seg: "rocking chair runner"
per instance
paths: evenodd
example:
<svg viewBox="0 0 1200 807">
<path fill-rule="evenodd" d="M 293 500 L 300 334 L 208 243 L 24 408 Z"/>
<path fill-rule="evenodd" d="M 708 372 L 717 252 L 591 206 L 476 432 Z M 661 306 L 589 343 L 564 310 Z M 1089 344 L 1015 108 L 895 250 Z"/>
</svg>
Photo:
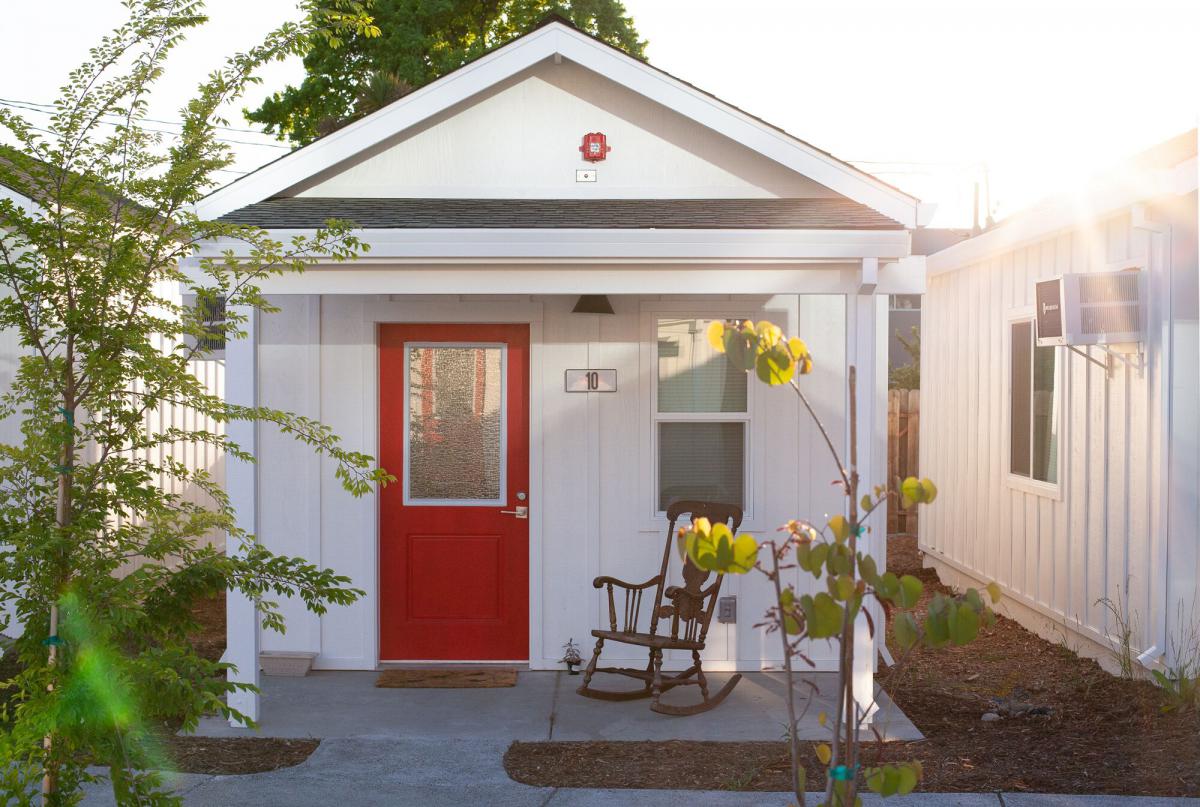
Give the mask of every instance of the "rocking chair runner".
<svg viewBox="0 0 1200 807">
<path fill-rule="evenodd" d="M 588 697 L 617 701 L 651 697 L 651 710 L 672 715 L 692 715 L 712 709 L 724 700 L 741 679 L 737 673 L 717 692 L 710 696 L 700 657 L 724 575 L 718 574 L 710 586 L 703 587 L 711 572 L 699 569 L 686 558 L 682 570 L 684 586 L 666 586 L 667 571 L 677 522 L 680 516 L 705 517 L 714 522 L 726 522 L 736 534 L 743 515 L 739 506 L 697 501 L 680 501 L 668 507 L 669 524 L 659 574 L 640 584 L 628 583 L 609 576 L 596 577 L 592 586 L 607 589 L 609 629 L 591 631 L 597 641 L 578 693 Z M 606 640 L 648 648 L 649 662 L 645 669 L 596 666 Z M 642 681 L 643 689 L 627 691 L 610 691 L 591 688 L 591 681 L 596 672 L 619 674 Z M 703 700 L 690 706 L 676 706 L 660 702 L 662 692 L 682 685 L 698 685 Z M 663 650 L 691 650 L 693 664 L 683 672 L 663 674 L 661 670 Z M 643 593 L 652 586 L 656 588 L 647 631 L 638 631 Z M 624 590 L 623 621 L 618 629 L 615 587 Z M 670 619 L 669 633 L 659 633 L 659 621 Z"/>
</svg>

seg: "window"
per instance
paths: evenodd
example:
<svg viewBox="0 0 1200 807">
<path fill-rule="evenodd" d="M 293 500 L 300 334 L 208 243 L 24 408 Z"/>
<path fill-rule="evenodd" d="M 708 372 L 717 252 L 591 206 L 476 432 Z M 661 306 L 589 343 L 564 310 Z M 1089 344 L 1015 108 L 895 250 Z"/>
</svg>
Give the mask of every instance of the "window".
<svg viewBox="0 0 1200 807">
<path fill-rule="evenodd" d="M 712 319 L 672 317 L 656 320 L 656 387 L 654 416 L 654 437 L 656 448 L 656 508 L 661 513 L 674 501 L 696 499 L 726 502 L 745 508 L 747 442 L 749 430 L 748 383 L 746 373 L 738 370 L 708 344 L 706 331 Z"/>
<path fill-rule="evenodd" d="M 1010 323 L 1010 439 L 1009 470 L 1011 474 L 1040 482 L 1058 484 L 1058 452 L 1059 408 L 1057 385 L 1056 350 L 1052 346 L 1040 347 L 1036 346 L 1033 320 L 1021 320 Z"/>
</svg>

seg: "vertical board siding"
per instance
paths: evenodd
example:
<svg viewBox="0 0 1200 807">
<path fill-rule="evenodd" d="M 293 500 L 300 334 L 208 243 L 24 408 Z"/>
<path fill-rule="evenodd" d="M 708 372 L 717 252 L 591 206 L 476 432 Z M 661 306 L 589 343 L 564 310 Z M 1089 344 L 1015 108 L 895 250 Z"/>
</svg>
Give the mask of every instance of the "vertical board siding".
<svg viewBox="0 0 1200 807">
<path fill-rule="evenodd" d="M 1161 379 L 1153 360 L 1143 369 L 1117 362 L 1112 373 L 1060 348 L 1060 455 L 1058 495 L 1031 492 L 1008 482 L 1008 322 L 1012 316 L 1032 313 L 1034 282 L 1064 273 L 1105 271 L 1131 259 L 1154 277 L 1164 269 L 1148 234 L 1134 229 L 1128 214 L 1057 233 L 930 278 L 923 314 L 922 399 L 924 430 L 920 452 L 921 473 L 937 482 L 942 493 L 937 503 L 922 510 L 918 533 L 923 551 L 978 579 L 998 581 L 1014 599 L 1080 635 L 1104 643 L 1113 631 L 1112 618 L 1100 601 L 1120 595 L 1135 625 L 1134 652 L 1154 644 L 1157 599 L 1153 539 L 1162 462 L 1154 444 L 1162 428 Z M 1082 350 L 1102 362 L 1106 354 L 1096 347 Z M 1149 353 L 1157 342 L 1152 332 L 1146 346 Z"/>
<path fill-rule="evenodd" d="M 224 484 L 224 453 L 211 444 L 186 441 L 172 441 L 141 448 L 136 451 L 136 457 L 158 471 L 153 478 L 156 485 L 164 492 L 178 496 L 184 502 L 208 507 L 214 503 L 211 497 L 194 483 L 167 472 L 164 463 L 169 461 L 181 464 L 189 472 L 206 472 L 218 486 Z M 200 415 L 190 408 L 169 402 L 163 402 L 146 410 L 143 416 L 143 427 L 148 435 L 164 435 L 171 430 L 206 431 L 219 435 L 224 434 L 224 424 Z M 187 368 L 200 382 L 207 393 L 224 398 L 224 362 L 218 359 L 188 361 Z M 224 548 L 225 535 L 223 531 L 213 530 L 202 538 L 203 542 L 218 548 Z M 160 336 L 154 338 L 154 347 L 165 352 L 174 348 Z M 132 385 L 136 394 L 145 392 L 144 384 L 140 380 Z M 137 561 L 132 561 L 128 568 L 134 568 Z"/>
</svg>

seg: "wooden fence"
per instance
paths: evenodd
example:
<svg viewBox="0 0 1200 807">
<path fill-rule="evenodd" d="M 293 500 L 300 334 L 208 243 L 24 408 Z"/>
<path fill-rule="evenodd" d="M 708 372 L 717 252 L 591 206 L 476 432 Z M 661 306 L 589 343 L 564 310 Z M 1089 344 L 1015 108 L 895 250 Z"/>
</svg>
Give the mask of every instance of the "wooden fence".
<svg viewBox="0 0 1200 807">
<path fill-rule="evenodd" d="M 918 461 L 920 410 L 920 390 L 889 389 L 888 394 L 888 480 L 903 479 L 909 476 L 919 476 Z M 898 500 L 892 498 L 888 505 L 888 533 L 906 533 L 915 534 L 917 529 L 917 508 L 902 509 Z"/>
</svg>

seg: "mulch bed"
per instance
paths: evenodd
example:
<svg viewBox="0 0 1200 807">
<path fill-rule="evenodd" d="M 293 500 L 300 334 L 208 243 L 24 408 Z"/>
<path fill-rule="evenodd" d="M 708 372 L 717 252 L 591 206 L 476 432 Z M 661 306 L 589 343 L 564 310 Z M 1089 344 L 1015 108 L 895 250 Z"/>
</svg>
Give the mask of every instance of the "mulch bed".
<svg viewBox="0 0 1200 807">
<path fill-rule="evenodd" d="M 171 736 L 164 739 L 164 750 L 177 772 L 207 774 L 247 774 L 264 772 L 296 765 L 306 760 L 318 747 L 319 739 L 245 738 L 219 738 L 188 736 Z"/>
<path fill-rule="evenodd" d="M 1041 639 L 1010 620 L 1002 618 L 968 647 L 916 651 L 904 670 L 882 669 L 877 679 L 927 738 L 921 742 L 868 743 L 865 763 L 919 758 L 924 770 L 919 789 L 929 792 L 1029 792 L 1179 796 L 1200 796 L 1200 718 L 1195 711 L 1162 713 L 1163 695 L 1150 682 L 1124 680 L 1108 674 L 1094 661 L 1078 657 L 1067 648 Z M 790 789 L 787 749 L 783 742 L 573 742 L 513 743 L 504 759 L 506 770 L 516 781 L 543 786 L 610 788 L 657 788 L 785 791 Z M 926 583 L 926 598 L 941 587 L 934 571 L 922 569 L 914 537 L 894 536 L 889 543 L 889 569 L 916 575 Z M 819 766 L 811 756 L 806 764 L 811 788 L 823 783 Z M 984 722 L 980 717 L 991 710 L 1002 714 L 1000 721 Z"/>
</svg>

